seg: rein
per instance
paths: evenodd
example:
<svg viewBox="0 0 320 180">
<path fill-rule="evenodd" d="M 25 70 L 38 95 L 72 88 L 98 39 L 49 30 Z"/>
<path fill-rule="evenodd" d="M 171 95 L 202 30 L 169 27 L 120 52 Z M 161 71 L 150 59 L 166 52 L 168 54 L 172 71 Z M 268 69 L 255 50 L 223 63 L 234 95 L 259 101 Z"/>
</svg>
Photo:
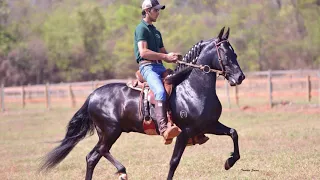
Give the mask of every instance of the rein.
<svg viewBox="0 0 320 180">
<path fill-rule="evenodd" d="M 221 74 L 222 74 L 225 72 L 223 71 L 210 68 L 210 66 L 208 65 L 198 65 L 190 63 L 189 63 L 182 61 L 177 61 L 178 64 L 188 65 L 186 66 L 197 68 L 201 70 L 205 73 L 215 72 Z"/>
<path fill-rule="evenodd" d="M 225 73 L 224 67 L 222 63 L 222 59 L 219 50 L 220 46 L 223 42 L 227 42 L 227 40 L 224 40 L 218 43 L 215 42 L 215 46 L 217 51 L 219 63 L 221 67 L 222 70 L 213 69 L 208 65 L 197 65 L 192 63 L 188 63 L 183 61 L 178 60 L 177 62 L 178 64 L 182 64 L 190 67 L 197 68 L 201 70 L 205 73 L 207 74 L 208 73 L 215 72 L 221 75 L 225 76 L 226 72 Z M 197 62 L 198 57 L 196 57 L 192 62 Z"/>
</svg>

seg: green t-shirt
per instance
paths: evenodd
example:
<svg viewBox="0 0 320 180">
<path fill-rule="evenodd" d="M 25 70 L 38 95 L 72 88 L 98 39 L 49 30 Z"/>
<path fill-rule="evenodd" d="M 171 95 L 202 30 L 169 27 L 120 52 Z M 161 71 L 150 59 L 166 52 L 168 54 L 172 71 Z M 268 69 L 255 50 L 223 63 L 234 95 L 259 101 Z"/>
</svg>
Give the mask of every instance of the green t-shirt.
<svg viewBox="0 0 320 180">
<path fill-rule="evenodd" d="M 161 33 L 155 28 L 155 26 L 149 24 L 143 20 L 141 20 L 141 23 L 137 26 L 135 30 L 134 43 L 134 51 L 137 63 L 138 63 L 142 60 L 146 60 L 140 56 L 140 53 L 138 47 L 138 42 L 141 41 L 146 41 L 148 45 L 148 49 L 149 49 L 155 52 L 160 52 L 160 48 L 164 47 L 163 44 Z"/>
</svg>

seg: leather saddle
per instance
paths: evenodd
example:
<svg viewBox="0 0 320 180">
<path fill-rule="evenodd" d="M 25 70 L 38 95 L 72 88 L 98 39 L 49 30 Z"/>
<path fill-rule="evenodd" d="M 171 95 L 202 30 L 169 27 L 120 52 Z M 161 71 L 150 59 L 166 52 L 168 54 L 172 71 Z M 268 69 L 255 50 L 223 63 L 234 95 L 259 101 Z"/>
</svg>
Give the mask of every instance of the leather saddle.
<svg viewBox="0 0 320 180">
<path fill-rule="evenodd" d="M 127 83 L 127 86 L 131 88 L 142 92 L 146 89 L 148 90 L 148 97 L 147 97 L 149 102 L 154 105 L 155 103 L 155 98 L 154 94 L 149 87 L 149 86 L 146 81 L 141 74 L 139 70 L 135 72 L 136 79 L 131 81 Z M 164 86 L 166 91 L 167 97 L 167 99 L 169 99 L 172 92 L 172 84 L 167 83 L 167 82 L 165 79 L 166 77 L 171 75 L 173 74 L 173 70 L 169 69 L 165 69 L 167 70 L 162 74 L 162 78 Z M 144 100 L 142 98 L 140 95 L 140 102 Z"/>
</svg>

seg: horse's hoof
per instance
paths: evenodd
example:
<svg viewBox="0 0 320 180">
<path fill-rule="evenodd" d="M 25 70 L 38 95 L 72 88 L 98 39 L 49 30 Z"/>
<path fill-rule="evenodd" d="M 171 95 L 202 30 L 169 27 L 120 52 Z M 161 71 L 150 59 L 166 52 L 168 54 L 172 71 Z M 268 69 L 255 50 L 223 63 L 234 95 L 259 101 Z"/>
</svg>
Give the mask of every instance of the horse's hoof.
<svg viewBox="0 0 320 180">
<path fill-rule="evenodd" d="M 128 180 L 127 174 L 120 174 L 119 176 L 119 180 Z"/>
<path fill-rule="evenodd" d="M 230 158 L 227 159 L 225 163 L 225 170 L 229 170 L 232 166 L 233 168 L 233 166 L 236 162 L 237 161 L 240 159 L 240 156 L 234 156 L 234 153 L 232 153 Z"/>
<path fill-rule="evenodd" d="M 230 166 L 228 161 L 230 160 L 228 158 L 225 163 L 225 170 L 228 170 L 232 167 Z"/>
</svg>

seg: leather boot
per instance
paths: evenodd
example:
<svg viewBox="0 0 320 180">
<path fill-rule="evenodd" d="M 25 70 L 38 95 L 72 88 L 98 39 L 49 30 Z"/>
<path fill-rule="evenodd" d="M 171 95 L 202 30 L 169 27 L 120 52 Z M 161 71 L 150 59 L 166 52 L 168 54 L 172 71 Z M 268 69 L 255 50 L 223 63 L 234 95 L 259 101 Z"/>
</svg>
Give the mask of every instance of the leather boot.
<svg viewBox="0 0 320 180">
<path fill-rule="evenodd" d="M 178 127 L 174 125 L 175 126 L 170 126 L 168 127 L 167 113 L 165 112 L 167 111 L 166 106 L 166 102 L 164 101 L 156 101 L 155 106 L 155 117 L 158 127 L 158 129 L 160 133 L 160 135 L 164 137 L 164 138 L 167 142 L 171 142 L 173 138 L 177 136 L 181 133 L 181 129 Z M 164 144 L 168 144 L 170 143 L 166 143 Z"/>
</svg>

